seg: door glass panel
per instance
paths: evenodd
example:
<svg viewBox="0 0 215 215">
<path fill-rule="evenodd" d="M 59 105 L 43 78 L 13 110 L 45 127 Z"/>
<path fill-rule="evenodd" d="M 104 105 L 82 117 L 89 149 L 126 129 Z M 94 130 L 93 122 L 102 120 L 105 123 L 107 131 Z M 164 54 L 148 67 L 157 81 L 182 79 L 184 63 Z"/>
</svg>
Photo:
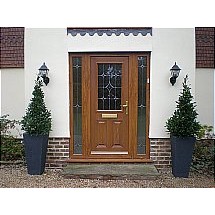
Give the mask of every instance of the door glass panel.
<svg viewBox="0 0 215 215">
<path fill-rule="evenodd" d="M 138 137 L 137 150 L 137 154 L 145 154 L 146 152 L 146 93 L 147 73 L 147 57 L 141 56 L 142 57 L 138 57 Z"/>
<path fill-rule="evenodd" d="M 121 110 L 121 89 L 122 69 L 122 64 L 120 63 L 99 63 L 98 66 L 98 110 Z"/>
<path fill-rule="evenodd" d="M 73 63 L 73 127 L 74 145 L 74 154 L 82 154 L 82 72 L 81 57 L 74 57 L 72 61 Z"/>
<path fill-rule="evenodd" d="M 146 152 L 146 142 L 145 140 L 146 136 L 145 138 L 146 130 L 146 108 L 139 108 L 138 106 L 138 139 L 137 154 L 145 154 Z"/>
</svg>

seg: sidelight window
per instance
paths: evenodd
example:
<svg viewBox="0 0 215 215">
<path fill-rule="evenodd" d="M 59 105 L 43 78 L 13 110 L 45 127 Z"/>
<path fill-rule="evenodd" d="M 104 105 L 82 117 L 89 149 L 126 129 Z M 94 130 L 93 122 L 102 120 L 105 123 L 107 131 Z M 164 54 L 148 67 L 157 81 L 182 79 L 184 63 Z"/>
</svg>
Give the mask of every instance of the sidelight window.
<svg viewBox="0 0 215 215">
<path fill-rule="evenodd" d="M 73 57 L 72 60 L 73 70 L 72 74 L 73 86 L 73 128 L 74 154 L 82 154 L 82 61 L 81 57 Z"/>
<path fill-rule="evenodd" d="M 146 94 L 147 74 L 147 57 L 145 56 L 141 56 L 139 57 L 138 58 L 138 139 L 137 150 L 137 154 L 145 154 L 146 152 Z"/>
</svg>

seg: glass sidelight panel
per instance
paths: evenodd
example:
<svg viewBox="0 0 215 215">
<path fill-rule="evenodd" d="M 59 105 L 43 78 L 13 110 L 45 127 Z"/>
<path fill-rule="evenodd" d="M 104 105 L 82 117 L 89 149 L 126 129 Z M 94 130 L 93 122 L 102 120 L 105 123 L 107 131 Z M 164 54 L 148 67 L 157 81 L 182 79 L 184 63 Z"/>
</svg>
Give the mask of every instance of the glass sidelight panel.
<svg viewBox="0 0 215 215">
<path fill-rule="evenodd" d="M 74 146 L 74 154 L 82 154 L 82 66 L 81 57 L 73 57 L 72 61 L 73 65 L 73 110 L 73 128 Z"/>
<path fill-rule="evenodd" d="M 143 56 L 139 56 L 141 57 L 138 57 L 138 137 L 137 150 L 137 154 L 145 154 L 146 152 L 146 94 L 147 74 L 147 57 Z"/>
<path fill-rule="evenodd" d="M 120 63 L 99 63 L 98 66 L 98 110 L 121 110 L 121 89 L 122 69 L 122 64 Z"/>
</svg>

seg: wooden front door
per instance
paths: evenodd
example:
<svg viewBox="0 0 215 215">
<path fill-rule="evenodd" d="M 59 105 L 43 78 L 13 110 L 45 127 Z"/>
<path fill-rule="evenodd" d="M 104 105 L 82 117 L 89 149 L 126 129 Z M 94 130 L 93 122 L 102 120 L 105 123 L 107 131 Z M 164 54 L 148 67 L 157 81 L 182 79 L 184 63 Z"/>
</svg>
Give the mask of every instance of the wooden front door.
<svg viewBox="0 0 215 215">
<path fill-rule="evenodd" d="M 70 162 L 144 162 L 149 161 L 150 156 L 149 133 L 149 79 L 150 57 L 150 53 L 87 53 L 79 54 L 74 53 L 69 55 L 70 59 L 70 130 L 71 137 L 70 140 Z"/>
<path fill-rule="evenodd" d="M 128 121 L 128 113 L 129 105 L 128 96 L 129 98 L 128 89 L 128 57 L 92 57 L 90 66 L 91 82 L 91 95 L 90 93 L 91 101 L 91 114 L 90 112 L 91 124 L 90 128 L 91 134 L 91 138 L 90 155 L 96 157 L 94 156 L 111 157 L 130 157 L 129 149 L 129 145 L 128 130 L 129 126 Z"/>
</svg>

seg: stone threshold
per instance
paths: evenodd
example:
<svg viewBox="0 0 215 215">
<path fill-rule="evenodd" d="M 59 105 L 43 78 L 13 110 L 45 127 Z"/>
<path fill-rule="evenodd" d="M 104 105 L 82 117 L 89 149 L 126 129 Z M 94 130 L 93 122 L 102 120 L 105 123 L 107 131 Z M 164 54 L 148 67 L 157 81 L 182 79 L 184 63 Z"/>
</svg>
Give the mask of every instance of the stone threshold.
<svg viewBox="0 0 215 215">
<path fill-rule="evenodd" d="M 75 163 L 66 164 L 68 165 L 63 168 L 62 174 L 64 178 L 77 179 L 93 179 L 114 180 L 121 180 L 125 179 L 132 180 L 155 180 L 161 175 L 153 164 L 140 163 L 136 164 L 126 163 L 121 164 L 117 163 L 101 163 L 97 164 Z"/>
</svg>

